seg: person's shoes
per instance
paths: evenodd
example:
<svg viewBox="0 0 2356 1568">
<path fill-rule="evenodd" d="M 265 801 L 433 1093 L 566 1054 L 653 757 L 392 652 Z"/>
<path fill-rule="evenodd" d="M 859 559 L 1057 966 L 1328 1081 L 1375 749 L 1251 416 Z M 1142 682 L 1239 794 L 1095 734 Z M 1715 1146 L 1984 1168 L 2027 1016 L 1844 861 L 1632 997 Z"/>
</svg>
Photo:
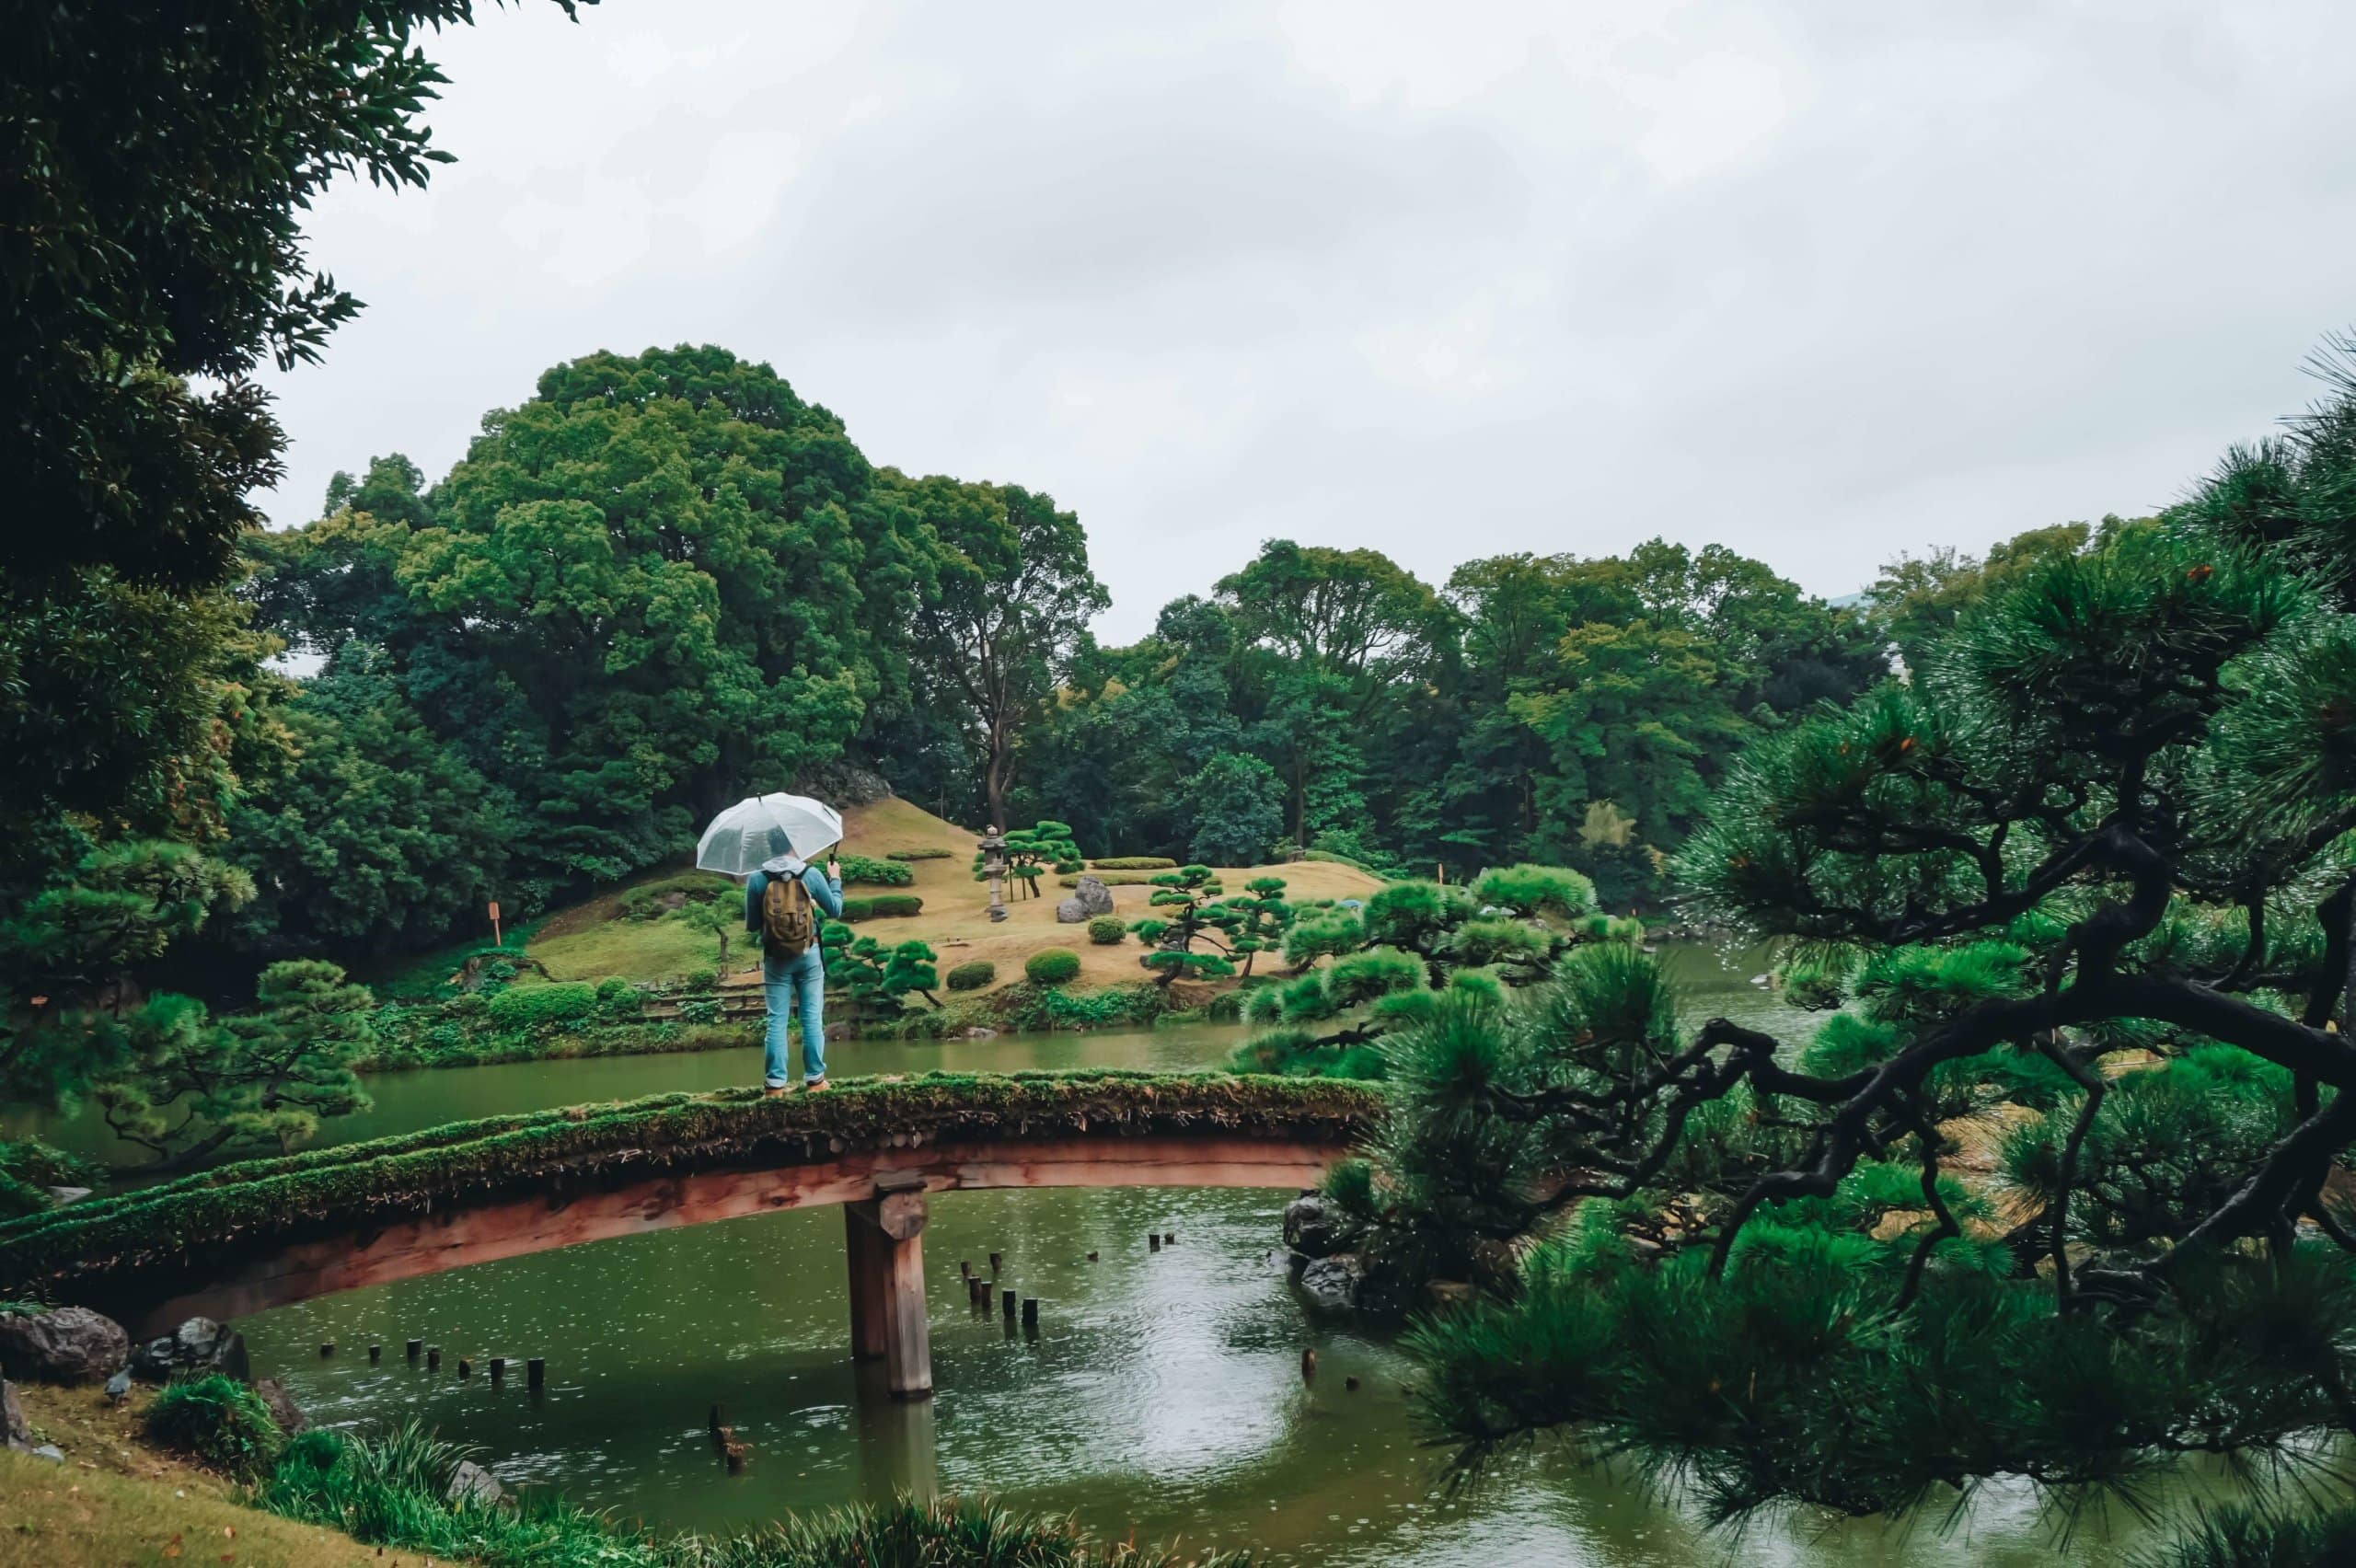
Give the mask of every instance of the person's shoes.
<svg viewBox="0 0 2356 1568">
<path fill-rule="evenodd" d="M 803 1093 L 811 1093 L 825 1091 L 830 1089 L 830 1083 L 823 1077 L 818 1078 L 806 1080 L 803 1087 Z"/>
<path fill-rule="evenodd" d="M 791 1086 L 774 1086 L 765 1088 L 765 1097 L 773 1099 L 786 1097 L 793 1092 Z"/>
</svg>

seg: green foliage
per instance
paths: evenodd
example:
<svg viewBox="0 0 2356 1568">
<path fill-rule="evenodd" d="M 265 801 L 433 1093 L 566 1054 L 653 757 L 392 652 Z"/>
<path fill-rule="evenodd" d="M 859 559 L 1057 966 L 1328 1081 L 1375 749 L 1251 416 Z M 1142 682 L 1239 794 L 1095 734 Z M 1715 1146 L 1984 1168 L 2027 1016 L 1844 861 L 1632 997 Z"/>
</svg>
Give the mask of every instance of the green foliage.
<svg viewBox="0 0 2356 1568">
<path fill-rule="evenodd" d="M 1274 769 L 1259 756 L 1223 752 L 1212 757 L 1179 786 L 1194 823 L 1187 851 L 1196 860 L 1225 865 L 1251 865 L 1262 861 L 1284 829 L 1283 790 Z"/>
<path fill-rule="evenodd" d="M 1364 946 L 1368 939 L 1363 924 L 1356 915 L 1346 910 L 1327 909 L 1299 918 L 1285 933 L 1282 949 L 1285 963 L 1297 969 L 1308 965 L 1320 957 L 1341 954 Z"/>
<path fill-rule="evenodd" d="M 527 1027 L 570 1023 L 588 1018 L 598 1009 L 600 998 L 599 987 L 587 983 L 554 983 L 505 989 L 489 999 L 488 1011 L 492 1022 L 508 1027 Z"/>
<path fill-rule="evenodd" d="M 971 960 L 957 964 L 950 970 L 946 978 L 947 987 L 953 991 L 969 991 L 980 989 L 991 984 L 996 978 L 995 963 L 987 960 Z"/>
<path fill-rule="evenodd" d="M 1114 870 L 1156 870 L 1174 868 L 1177 863 L 1173 859 L 1155 856 L 1097 857 L 1088 862 L 1090 870 L 1094 871 Z"/>
<path fill-rule="evenodd" d="M 1034 952 L 1025 960 L 1024 974 L 1034 985 L 1047 986 L 1062 986 L 1078 977 L 1080 971 L 1080 961 L 1076 953 L 1068 949 L 1047 948 Z"/>
<path fill-rule="evenodd" d="M 922 897 L 913 894 L 881 894 L 866 898 L 847 898 L 843 900 L 840 918 L 846 922 L 860 922 L 873 918 L 906 917 L 920 914 L 922 906 Z"/>
<path fill-rule="evenodd" d="M 367 1044 L 367 1013 L 375 1003 L 365 988 L 346 984 L 342 969 L 319 960 L 273 963 L 259 976 L 254 1010 L 216 1023 L 185 997 L 152 999 L 144 1012 L 158 1026 L 135 1070 L 107 1078 L 95 1096 L 114 1136 L 148 1148 L 165 1164 L 184 1164 L 237 1145 L 272 1145 L 283 1152 L 312 1137 L 320 1120 L 368 1107 L 352 1066 Z"/>
<path fill-rule="evenodd" d="M 1252 878 L 1243 893 L 1227 896 L 1202 907 L 1199 919 L 1217 930 L 1230 958 L 1242 958 L 1242 974 L 1250 976 L 1257 953 L 1281 945 L 1296 916 L 1292 907 L 1284 898 L 1287 882 L 1272 875 Z"/>
<path fill-rule="evenodd" d="M 889 851 L 886 858 L 892 860 L 903 862 L 951 858 L 953 852 L 947 848 L 937 846 Z"/>
<path fill-rule="evenodd" d="M 2356 1505 L 2311 1499 L 2284 1499 L 2267 1504 L 2231 1504 L 2200 1508 L 2191 1525 L 2165 1544 L 2139 1551 L 2131 1561 L 2131 1568 L 2313 1568 L 2356 1560 Z"/>
<path fill-rule="evenodd" d="M 846 853 L 838 857 L 843 881 L 846 885 L 867 885 L 902 887 L 912 885 L 913 872 L 896 859 L 878 859 L 861 855 Z"/>
<path fill-rule="evenodd" d="M 1589 878 L 1567 868 L 1523 864 L 1485 870 L 1472 887 L 1472 897 L 1478 905 L 1494 905 L 1524 917 L 1545 913 L 1574 919 L 1595 908 L 1595 884 Z"/>
<path fill-rule="evenodd" d="M 47 1210 L 54 1205 L 47 1189 L 55 1186 L 98 1186 L 102 1173 L 87 1161 L 35 1139 L 14 1141 L 0 1138 L 0 1220 Z"/>
<path fill-rule="evenodd" d="M 218 1373 L 174 1381 L 159 1391 L 143 1417 L 147 1437 L 164 1447 L 191 1455 L 207 1466 L 240 1480 L 257 1481 L 270 1472 L 284 1445 L 284 1437 L 261 1398 L 242 1382 Z"/>
<path fill-rule="evenodd" d="M 1116 917 L 1103 916 L 1091 918 L 1086 925 L 1090 941 L 1095 945 L 1118 945 L 1126 940 L 1129 930 L 1126 924 Z"/>
</svg>

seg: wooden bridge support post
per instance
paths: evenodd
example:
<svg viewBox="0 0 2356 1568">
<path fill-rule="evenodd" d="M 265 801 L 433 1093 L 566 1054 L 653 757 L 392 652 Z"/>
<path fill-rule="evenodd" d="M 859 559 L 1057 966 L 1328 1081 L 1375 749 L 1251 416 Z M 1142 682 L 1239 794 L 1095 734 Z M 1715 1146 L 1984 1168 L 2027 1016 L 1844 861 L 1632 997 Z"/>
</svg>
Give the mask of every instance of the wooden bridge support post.
<svg viewBox="0 0 2356 1568">
<path fill-rule="evenodd" d="M 874 1197 L 845 1205 L 855 1357 L 872 1356 L 880 1352 L 885 1363 L 886 1385 L 895 1399 L 927 1400 L 932 1392 L 928 1316 L 920 1237 L 928 1216 L 921 1175 L 908 1174 L 879 1179 Z"/>
</svg>

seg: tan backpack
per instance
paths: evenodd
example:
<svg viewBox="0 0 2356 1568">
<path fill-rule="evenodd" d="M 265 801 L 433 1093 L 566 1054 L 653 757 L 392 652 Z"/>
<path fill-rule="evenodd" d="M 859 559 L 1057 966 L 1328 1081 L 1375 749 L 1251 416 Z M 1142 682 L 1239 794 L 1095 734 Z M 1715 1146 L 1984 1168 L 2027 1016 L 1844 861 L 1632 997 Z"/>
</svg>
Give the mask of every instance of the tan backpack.
<svg viewBox="0 0 2356 1568">
<path fill-rule="evenodd" d="M 766 956 L 786 963 L 796 959 L 810 948 L 816 937 L 814 903 L 800 875 L 771 874 L 767 882 L 762 898 L 761 935 Z"/>
</svg>

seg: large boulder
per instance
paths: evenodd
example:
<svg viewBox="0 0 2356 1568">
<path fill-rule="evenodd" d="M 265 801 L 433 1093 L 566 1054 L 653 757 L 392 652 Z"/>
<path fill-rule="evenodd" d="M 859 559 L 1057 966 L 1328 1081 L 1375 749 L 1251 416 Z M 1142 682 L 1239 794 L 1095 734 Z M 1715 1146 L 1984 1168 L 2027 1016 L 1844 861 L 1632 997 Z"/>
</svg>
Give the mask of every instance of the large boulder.
<svg viewBox="0 0 2356 1568">
<path fill-rule="evenodd" d="M 303 1431 L 309 1425 L 306 1418 L 281 1382 L 277 1378 L 264 1378 L 255 1381 L 252 1386 L 255 1393 L 269 1410 L 275 1424 L 289 1437 Z"/>
<path fill-rule="evenodd" d="M 1094 874 L 1082 874 L 1077 878 L 1071 900 L 1066 902 L 1076 902 L 1083 908 L 1082 919 L 1112 915 L 1114 911 L 1114 896 L 1104 882 Z"/>
<path fill-rule="evenodd" d="M 250 1368 L 242 1334 L 208 1318 L 197 1317 L 184 1321 L 172 1334 L 147 1341 L 131 1358 L 132 1371 L 144 1381 L 166 1382 L 181 1374 L 201 1375 L 218 1372 L 243 1381 L 249 1379 Z"/>
<path fill-rule="evenodd" d="M 31 1447 L 29 1424 L 12 1384 L 0 1379 L 0 1447 L 17 1451 L 29 1451 Z"/>
<path fill-rule="evenodd" d="M 497 1507 L 506 1500 L 503 1487 L 487 1469 L 470 1460 L 461 1460 L 455 1469 L 445 1492 L 446 1501 L 456 1506 Z"/>
<path fill-rule="evenodd" d="M 0 1370 L 13 1376 L 60 1383 L 102 1381 L 123 1365 L 131 1348 L 126 1332 L 113 1320 L 87 1308 L 66 1307 L 39 1313 L 0 1315 Z"/>
<path fill-rule="evenodd" d="M 1356 1309 L 1369 1272 L 1361 1257 L 1353 1253 L 1339 1253 L 1310 1262 L 1302 1269 L 1298 1285 L 1314 1309 L 1337 1312 Z"/>
<path fill-rule="evenodd" d="M 1083 923 L 1091 917 L 1083 902 L 1076 895 L 1062 899 L 1057 905 L 1056 917 L 1058 923 L 1070 924 Z"/>
<path fill-rule="evenodd" d="M 1287 1248 L 1310 1259 L 1324 1258 L 1347 1248 L 1355 1239 L 1350 1227 L 1330 1201 L 1316 1193 L 1307 1193 L 1294 1199 L 1282 1213 L 1282 1232 Z"/>
</svg>

